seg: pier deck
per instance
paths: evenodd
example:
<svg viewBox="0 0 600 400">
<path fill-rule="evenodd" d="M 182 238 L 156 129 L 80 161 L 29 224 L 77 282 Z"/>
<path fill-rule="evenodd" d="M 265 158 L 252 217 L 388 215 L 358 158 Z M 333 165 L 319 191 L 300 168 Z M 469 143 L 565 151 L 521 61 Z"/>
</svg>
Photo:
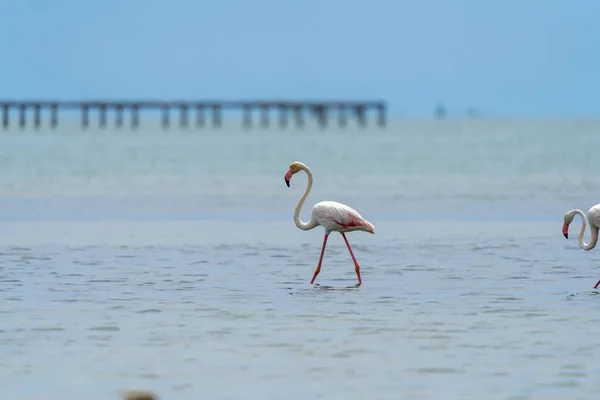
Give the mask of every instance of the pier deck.
<svg viewBox="0 0 600 400">
<path fill-rule="evenodd" d="M 107 115 L 112 111 L 115 117 L 109 122 L 117 128 L 125 126 L 124 115 L 129 114 L 129 127 L 134 130 L 140 126 L 140 111 L 153 111 L 161 114 L 161 126 L 165 129 L 171 128 L 171 114 L 173 110 L 178 111 L 179 117 L 178 121 L 180 129 L 190 127 L 189 115 L 192 111 L 195 116 L 195 127 L 199 129 L 207 127 L 218 128 L 222 125 L 224 111 L 241 111 L 242 127 L 249 128 L 255 127 L 267 128 L 271 125 L 272 113 L 276 113 L 279 128 L 284 128 L 292 124 L 299 128 L 303 127 L 308 119 L 315 121 L 322 129 L 337 121 L 338 127 L 347 127 L 350 119 L 359 127 L 367 126 L 371 112 L 374 112 L 377 126 L 383 128 L 386 124 L 387 104 L 382 101 L 170 101 L 141 100 L 137 101 L 101 100 L 75 101 L 34 101 L 0 100 L 2 119 L 1 127 L 5 130 L 11 126 L 12 117 L 17 116 L 16 124 L 22 129 L 29 126 L 39 130 L 42 125 L 42 112 L 49 112 L 48 126 L 53 129 L 59 127 L 59 113 L 66 110 L 79 112 L 81 128 L 86 130 L 90 125 L 90 113 L 97 113 L 99 128 L 106 128 L 109 123 Z M 258 126 L 255 120 L 255 113 L 259 114 Z"/>
</svg>

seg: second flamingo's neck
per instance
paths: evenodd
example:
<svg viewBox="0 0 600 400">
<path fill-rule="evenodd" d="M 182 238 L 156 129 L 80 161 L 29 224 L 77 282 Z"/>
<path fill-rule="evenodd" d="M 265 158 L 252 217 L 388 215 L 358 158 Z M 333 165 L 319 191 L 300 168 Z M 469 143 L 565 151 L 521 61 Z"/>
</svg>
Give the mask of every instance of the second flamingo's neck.
<svg viewBox="0 0 600 400">
<path fill-rule="evenodd" d="M 576 214 L 580 215 L 582 222 L 581 229 L 579 234 L 578 239 L 579 246 L 583 249 L 587 251 L 592 249 L 596 246 L 598 239 L 599 228 L 594 225 L 590 222 L 590 227 L 591 235 L 590 242 L 586 244 L 584 238 L 586 227 L 586 217 L 582 210 L 575 210 Z"/>
<path fill-rule="evenodd" d="M 300 215 L 303 205 L 311 190 L 313 182 L 312 174 L 309 168 L 304 165 L 301 169 L 305 171 L 307 175 L 308 179 L 307 186 L 294 212 L 294 221 L 297 227 L 303 230 L 309 230 L 315 228 L 318 224 L 313 220 L 312 215 L 308 223 L 305 223 L 301 220 Z"/>
</svg>

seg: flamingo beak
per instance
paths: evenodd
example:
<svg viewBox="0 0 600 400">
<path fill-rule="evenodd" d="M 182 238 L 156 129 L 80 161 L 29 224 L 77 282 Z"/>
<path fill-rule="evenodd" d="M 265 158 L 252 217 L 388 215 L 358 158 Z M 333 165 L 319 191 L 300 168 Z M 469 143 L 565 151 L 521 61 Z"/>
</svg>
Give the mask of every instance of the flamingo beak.
<svg viewBox="0 0 600 400">
<path fill-rule="evenodd" d="M 292 170 L 290 168 L 285 175 L 285 177 L 284 178 L 287 186 L 290 187 L 290 180 L 293 174 Z"/>
<path fill-rule="evenodd" d="M 562 232 L 565 238 L 568 239 L 568 224 L 565 222 L 563 225 Z"/>
</svg>

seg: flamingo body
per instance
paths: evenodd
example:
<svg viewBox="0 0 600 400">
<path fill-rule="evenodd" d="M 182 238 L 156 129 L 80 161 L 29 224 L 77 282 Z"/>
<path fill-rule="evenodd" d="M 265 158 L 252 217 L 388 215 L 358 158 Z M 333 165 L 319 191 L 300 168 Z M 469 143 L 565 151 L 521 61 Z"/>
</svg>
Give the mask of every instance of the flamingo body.
<svg viewBox="0 0 600 400">
<path fill-rule="evenodd" d="M 597 204 L 589 209 L 588 214 L 588 220 L 591 229 L 600 227 L 600 204 Z"/>
<path fill-rule="evenodd" d="M 576 214 L 579 215 L 582 221 L 581 228 L 578 237 L 578 241 L 579 247 L 586 251 L 594 249 L 598 241 L 600 225 L 600 204 L 597 204 L 589 209 L 587 216 L 587 221 L 589 222 L 591 235 L 589 243 L 585 243 L 584 237 L 586 228 L 586 215 L 580 209 L 574 209 L 566 212 L 564 216 L 564 221 L 562 231 L 565 238 L 568 239 L 568 232 L 569 226 L 572 222 Z M 597 288 L 600 284 L 600 279 L 594 287 Z"/>
<path fill-rule="evenodd" d="M 364 231 L 374 234 L 374 226 L 360 215 L 356 210 L 344 204 L 333 201 L 323 201 L 318 203 L 313 207 L 311 219 L 314 218 L 319 225 L 329 232 L 335 231 L 339 232 Z"/>
<path fill-rule="evenodd" d="M 313 181 L 312 173 L 306 165 L 300 162 L 293 162 L 284 177 L 286 183 L 289 188 L 292 176 L 299 171 L 305 171 L 308 177 L 308 183 L 304 193 L 299 201 L 294 213 L 294 222 L 299 229 L 306 230 L 311 230 L 318 226 L 322 226 L 325 230 L 322 248 L 318 264 L 311 281 L 313 283 L 320 271 L 327 240 L 331 232 L 336 231 L 341 234 L 348 248 L 350 254 L 355 266 L 355 270 L 358 280 L 358 285 L 362 284 L 360 273 L 360 268 L 347 239 L 344 233 L 355 231 L 364 231 L 373 234 L 375 233 L 374 226 L 364 218 L 354 209 L 344 204 L 332 201 L 323 201 L 318 203 L 313 207 L 310 220 L 308 222 L 304 222 L 300 219 L 300 215 L 302 207 L 311 190 Z"/>
</svg>

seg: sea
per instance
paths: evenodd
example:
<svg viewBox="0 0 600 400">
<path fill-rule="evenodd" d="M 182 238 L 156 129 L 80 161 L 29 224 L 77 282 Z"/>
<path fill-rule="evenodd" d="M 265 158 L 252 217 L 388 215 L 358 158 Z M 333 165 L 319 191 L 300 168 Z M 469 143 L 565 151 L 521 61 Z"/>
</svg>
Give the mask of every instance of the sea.
<svg viewBox="0 0 600 400">
<path fill-rule="evenodd" d="M 427 400 L 432 399 L 573 400 L 596 399 L 600 390 L 600 291 L 592 288 L 600 277 L 600 250 L 583 251 L 576 242 L 582 221 L 576 216 L 567 241 L 561 233 L 564 212 L 576 208 L 586 211 L 600 201 L 600 181 L 595 176 L 600 169 L 600 121 L 558 119 L 392 119 L 385 129 L 369 126 L 246 129 L 233 119 L 219 129 L 163 128 L 142 118 L 140 128 L 80 129 L 76 120 L 60 121 L 58 128 L 0 130 L 0 400 L 96 400 L 119 399 L 126 390 L 149 390 L 163 400 L 202 399 L 222 400 L 261 399 Z M 303 231 L 294 226 L 293 211 L 308 182 L 305 173 L 297 173 L 287 188 L 283 177 L 292 161 L 303 161 L 314 174 L 314 185 L 301 214 L 307 222 L 313 205 L 327 199 L 349 204 L 375 226 L 375 234 L 353 232 L 346 234 L 360 265 L 363 284 L 357 288 L 354 267 L 341 234 L 331 233 L 316 285 L 309 284 L 320 254 L 324 229 Z"/>
</svg>

